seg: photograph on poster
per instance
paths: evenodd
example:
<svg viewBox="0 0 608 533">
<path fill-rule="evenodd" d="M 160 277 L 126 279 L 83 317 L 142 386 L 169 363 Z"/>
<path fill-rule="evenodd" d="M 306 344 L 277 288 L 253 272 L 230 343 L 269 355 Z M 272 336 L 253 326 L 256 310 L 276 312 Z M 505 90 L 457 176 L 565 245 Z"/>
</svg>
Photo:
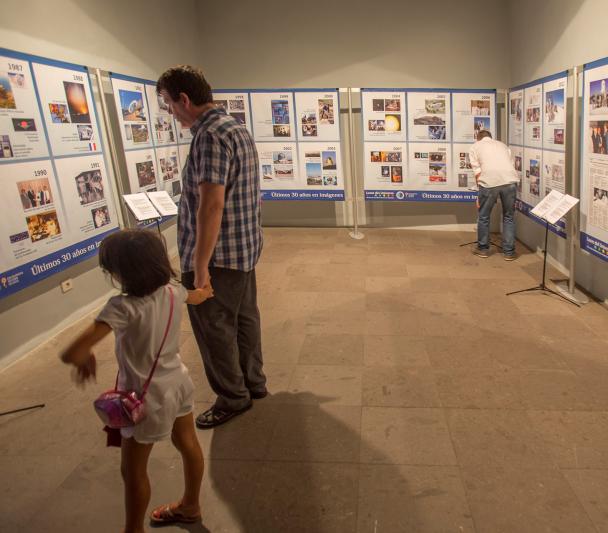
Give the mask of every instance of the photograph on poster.
<svg viewBox="0 0 608 533">
<path fill-rule="evenodd" d="M 93 219 L 94 225 L 96 229 L 109 224 L 110 222 L 110 217 L 108 207 L 104 205 L 104 206 L 99 207 L 91 210 L 91 214 Z"/>
<path fill-rule="evenodd" d="M 246 125 L 246 114 L 243 112 L 230 112 L 229 115 L 235 119 L 240 125 Z"/>
<path fill-rule="evenodd" d="M 165 103 L 164 99 L 161 95 L 157 94 L 156 95 L 158 107 L 161 112 L 165 112 L 167 113 L 169 112 L 169 108 L 167 104 Z"/>
<path fill-rule="evenodd" d="M 386 178 L 390 177 L 391 172 L 390 170 L 390 166 L 381 166 L 381 176 Z"/>
<path fill-rule="evenodd" d="M 593 114 L 608 114 L 608 98 L 606 86 L 608 82 L 608 78 L 606 79 L 596 80 L 590 82 L 590 93 L 589 97 L 590 113 Z"/>
<path fill-rule="evenodd" d="M 526 109 L 526 122 L 529 123 L 536 123 L 540 121 L 540 107 L 531 107 Z"/>
<path fill-rule="evenodd" d="M 240 99 L 231 99 L 228 101 L 229 105 L 229 110 L 234 111 L 244 111 L 245 109 L 245 105 L 244 100 Z"/>
<path fill-rule="evenodd" d="M 124 126 L 125 132 L 125 136 L 126 140 L 131 141 L 132 141 L 133 136 L 132 135 L 132 130 L 131 125 L 128 124 Z"/>
<path fill-rule="evenodd" d="M 172 182 L 172 196 L 176 196 L 181 194 L 181 182 L 178 180 Z"/>
<path fill-rule="evenodd" d="M 394 183 L 402 183 L 403 181 L 403 177 L 402 166 L 391 166 L 391 182 Z"/>
<path fill-rule="evenodd" d="M 262 172 L 263 180 L 267 180 L 268 181 L 273 179 L 273 176 L 272 165 L 262 165 Z"/>
<path fill-rule="evenodd" d="M 540 139 L 541 135 L 541 130 L 540 126 L 534 126 L 532 129 L 532 139 L 535 140 L 536 140 Z"/>
<path fill-rule="evenodd" d="M 323 185 L 326 186 L 337 186 L 337 176 L 333 175 L 324 175 L 323 178 Z"/>
<path fill-rule="evenodd" d="M 118 89 L 123 120 L 128 121 L 135 121 L 144 122 L 146 121 L 146 117 L 143 100 L 143 92 L 120 89 Z"/>
<path fill-rule="evenodd" d="M 465 172 L 465 174 L 459 173 L 457 177 L 458 177 L 458 187 L 460 188 L 464 188 L 468 186 L 468 176 Z"/>
<path fill-rule="evenodd" d="M 382 162 L 388 162 L 393 163 L 398 162 L 402 162 L 402 154 L 401 152 L 393 151 L 384 151 L 380 152 Z M 372 162 L 374 162 L 373 158 L 372 157 Z M 372 154 L 374 153 L 373 151 Z"/>
<path fill-rule="evenodd" d="M 318 99 L 318 106 L 319 124 L 334 124 L 334 104 L 332 99 Z"/>
<path fill-rule="evenodd" d="M 226 100 L 214 100 L 214 103 L 217 108 L 222 109 L 225 111 L 229 110 L 228 109 L 228 101 Z"/>
<path fill-rule="evenodd" d="M 51 190 L 48 178 L 40 178 L 40 179 L 21 181 L 16 183 L 23 209 L 26 210 L 40 207 L 52 204 L 54 200 Z"/>
<path fill-rule="evenodd" d="M 306 137 L 316 137 L 318 134 L 317 126 L 313 124 L 303 124 L 302 127 L 302 135 Z"/>
<path fill-rule="evenodd" d="M 289 112 L 289 105 L 288 100 L 271 100 L 272 119 L 272 123 L 276 125 L 278 124 L 283 125 L 281 124 L 287 125 L 290 123 Z M 286 129 L 289 131 L 289 128 Z M 286 135 L 289 136 L 289 133 Z"/>
<path fill-rule="evenodd" d="M 608 121 L 590 121 L 589 126 L 590 138 L 591 142 L 589 143 L 590 153 L 608 155 Z"/>
<path fill-rule="evenodd" d="M 56 211 L 48 211 L 48 212 L 32 215 L 26 218 L 26 221 L 29 235 L 32 242 L 40 241 L 52 237 L 60 235 L 61 231 Z"/>
<path fill-rule="evenodd" d="M 292 178 L 293 176 L 293 166 L 292 166 L 284 165 L 286 166 L 281 166 L 281 168 L 277 167 L 275 167 L 275 175 L 276 177 L 285 178 Z"/>
<path fill-rule="evenodd" d="M 336 163 L 336 151 L 322 151 L 322 166 L 324 170 L 334 170 L 337 168 Z"/>
<path fill-rule="evenodd" d="M 30 132 L 37 131 L 36 125 L 34 119 L 28 118 L 13 118 L 12 120 L 13 128 L 15 132 Z"/>
<path fill-rule="evenodd" d="M 446 161 L 446 153 L 444 152 L 429 152 L 428 156 L 429 160 L 429 161 L 434 162 L 445 163 Z"/>
<path fill-rule="evenodd" d="M 9 78 L 4 72 L 0 72 L 0 109 L 16 109 L 16 104 L 14 96 L 13 89 Z"/>
<path fill-rule="evenodd" d="M 301 122 L 303 125 L 307 125 L 316 124 L 317 122 L 316 114 L 314 113 L 305 113 L 301 115 Z"/>
<path fill-rule="evenodd" d="M 91 125 L 89 124 L 81 124 L 77 126 L 78 136 L 79 136 L 79 140 L 84 141 L 88 141 L 92 140 L 93 134 L 93 129 Z"/>
<path fill-rule="evenodd" d="M 471 114 L 478 116 L 490 116 L 490 100 L 471 100 Z"/>
<path fill-rule="evenodd" d="M 401 110 L 400 99 L 385 99 L 384 104 L 384 110 L 388 112 L 400 112 Z"/>
<path fill-rule="evenodd" d="M 104 199 L 104 189 L 102 176 L 100 170 L 92 170 L 82 172 L 75 177 L 75 181 L 80 202 L 81 205 L 86 205 L 90 203 L 96 202 Z"/>
<path fill-rule="evenodd" d="M 446 126 L 428 126 L 428 138 L 434 140 L 445 140 L 446 136 Z"/>
<path fill-rule="evenodd" d="M 70 117 L 72 123 L 90 123 L 91 121 L 88 104 L 86 96 L 84 84 L 80 83 L 63 81 Z"/>
<path fill-rule="evenodd" d="M 564 143 L 564 129 L 562 128 L 558 128 L 554 129 L 554 136 L 553 140 L 554 144 L 559 145 L 563 145 Z"/>
<path fill-rule="evenodd" d="M 145 143 L 149 140 L 148 126 L 140 124 L 131 124 L 132 137 L 133 143 Z"/>
<path fill-rule="evenodd" d="M 374 112 L 379 112 L 384 111 L 384 106 L 385 100 L 383 99 L 372 99 L 372 108 Z"/>
<path fill-rule="evenodd" d="M 545 95 L 545 118 L 547 123 L 564 123 L 565 119 L 564 108 L 564 89 L 557 89 L 552 91 L 548 91 Z"/>
<path fill-rule="evenodd" d="M 382 160 L 382 152 L 378 151 L 371 151 L 370 154 L 370 158 L 371 162 L 381 162 Z"/>
<path fill-rule="evenodd" d="M 460 152 L 459 155 L 459 169 L 462 169 L 471 170 L 472 168 L 470 163 L 469 154 L 465 152 Z"/>
<path fill-rule="evenodd" d="M 520 97 L 518 98 L 510 98 L 510 114 L 514 117 L 516 121 L 522 121 L 522 98 Z"/>
<path fill-rule="evenodd" d="M 540 177 L 540 166 L 539 161 L 535 159 L 530 159 L 529 177 Z"/>
<path fill-rule="evenodd" d="M 385 131 L 385 121 L 383 120 L 369 120 L 368 123 L 368 130 L 371 131 L 381 132 Z"/>
<path fill-rule="evenodd" d="M 562 165 L 556 164 L 552 164 L 550 165 L 545 165 L 545 174 L 549 176 L 552 180 L 557 181 L 564 181 L 564 170 Z"/>
<path fill-rule="evenodd" d="M 447 182 L 446 164 L 444 163 L 435 162 L 431 161 L 429 164 L 429 182 L 433 183 L 442 182 Z"/>
<path fill-rule="evenodd" d="M 514 167 L 516 171 L 521 172 L 522 170 L 522 157 L 520 156 L 515 156 L 514 159 Z"/>
<path fill-rule="evenodd" d="M 0 159 L 7 158 L 13 158 L 13 153 L 12 146 L 8 135 L 0 135 Z"/>
<path fill-rule="evenodd" d="M 278 151 L 273 153 L 273 163 L 276 164 L 289 164 L 289 165 L 293 164 L 293 157 L 291 151 Z"/>
<path fill-rule="evenodd" d="M 20 89 L 25 89 L 26 87 L 25 79 L 25 75 L 22 73 L 13 72 L 9 72 L 8 75 L 11 84 L 13 88 Z"/>
<path fill-rule="evenodd" d="M 414 118 L 414 125 L 441 125 L 445 126 L 445 119 L 439 116 L 431 115 L 425 115 L 421 117 Z"/>
<path fill-rule="evenodd" d="M 290 126 L 274 125 L 273 128 L 273 133 L 275 137 L 289 137 L 290 135 Z"/>
<path fill-rule="evenodd" d="M 401 132 L 401 119 L 400 115 L 390 114 L 386 114 L 384 124 L 385 131 L 390 132 Z"/>
<path fill-rule="evenodd" d="M 322 185 L 322 172 L 320 163 L 306 163 L 306 167 L 307 185 Z"/>
<path fill-rule="evenodd" d="M 490 117 L 476 117 L 473 119 L 474 123 L 474 139 L 477 140 L 477 137 L 480 131 L 490 131 Z"/>
<path fill-rule="evenodd" d="M 138 181 L 140 187 L 145 187 L 156 183 L 156 178 L 152 161 L 145 161 L 141 162 L 136 162 L 136 169 Z"/>
<path fill-rule="evenodd" d="M 441 98 L 436 99 L 425 99 L 425 109 L 427 113 L 434 114 L 446 114 L 446 104 L 445 99 Z"/>
<path fill-rule="evenodd" d="M 176 156 L 172 156 L 168 157 L 159 159 L 161 175 L 163 181 L 167 181 L 178 177 L 178 165 Z"/>
<path fill-rule="evenodd" d="M 65 104 L 57 103 L 49 103 L 49 108 L 51 119 L 53 123 L 62 124 L 70 123 L 70 118 L 68 114 L 68 109 Z"/>
<path fill-rule="evenodd" d="M 154 122 L 154 128 L 157 134 L 157 138 L 160 140 L 164 139 L 165 136 L 167 136 L 169 142 L 174 142 L 175 138 L 172 125 L 172 118 L 168 115 L 156 115 Z"/>
</svg>

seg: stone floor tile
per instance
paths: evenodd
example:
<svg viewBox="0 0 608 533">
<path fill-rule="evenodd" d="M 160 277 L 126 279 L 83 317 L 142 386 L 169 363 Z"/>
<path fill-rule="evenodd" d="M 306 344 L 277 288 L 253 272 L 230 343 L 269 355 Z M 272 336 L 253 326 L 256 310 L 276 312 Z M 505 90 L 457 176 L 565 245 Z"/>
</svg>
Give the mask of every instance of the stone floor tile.
<svg viewBox="0 0 608 533">
<path fill-rule="evenodd" d="M 362 335 L 334 334 L 326 334 L 322 335 L 307 335 L 299 355 L 298 363 L 302 365 L 360 365 L 363 363 L 364 343 L 364 338 Z"/>
<path fill-rule="evenodd" d="M 430 363 L 424 337 L 418 336 L 390 335 L 364 335 L 364 366 L 395 366 L 418 367 L 429 367 Z"/>
<path fill-rule="evenodd" d="M 369 367 L 364 369 L 362 384 L 362 405 L 378 407 L 438 407 L 441 405 L 434 374 L 430 368 L 412 368 L 397 366 L 392 367 Z"/>
</svg>

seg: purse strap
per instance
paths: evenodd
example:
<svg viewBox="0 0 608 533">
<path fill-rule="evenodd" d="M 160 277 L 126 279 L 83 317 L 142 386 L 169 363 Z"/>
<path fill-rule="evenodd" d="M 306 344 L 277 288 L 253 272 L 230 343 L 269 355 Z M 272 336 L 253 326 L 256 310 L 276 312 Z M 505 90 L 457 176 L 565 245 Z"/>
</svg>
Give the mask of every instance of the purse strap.
<svg viewBox="0 0 608 533">
<path fill-rule="evenodd" d="M 168 288 L 170 295 L 170 308 L 169 315 L 167 323 L 161 344 L 156 355 L 154 363 L 147 379 L 144 384 L 141 396 L 142 401 L 146 394 L 150 384 L 153 375 L 157 366 L 158 361 L 168 335 L 172 320 L 173 316 L 174 308 L 174 294 L 172 289 L 169 285 Z M 118 389 L 118 384 L 119 372 L 117 375 L 115 387 L 115 391 L 119 390 Z"/>
</svg>

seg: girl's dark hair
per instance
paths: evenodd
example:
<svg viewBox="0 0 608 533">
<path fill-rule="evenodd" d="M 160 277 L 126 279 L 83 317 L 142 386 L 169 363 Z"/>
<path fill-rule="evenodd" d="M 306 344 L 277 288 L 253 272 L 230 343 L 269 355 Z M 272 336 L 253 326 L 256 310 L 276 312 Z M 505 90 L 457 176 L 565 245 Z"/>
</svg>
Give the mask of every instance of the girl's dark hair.
<svg viewBox="0 0 608 533">
<path fill-rule="evenodd" d="M 99 254 L 99 264 L 104 271 L 112 275 L 120 282 L 122 292 L 131 296 L 142 297 L 150 294 L 168 283 L 175 274 L 171 266 L 165 247 L 164 241 L 153 231 L 141 229 L 123 229 L 104 238 L 101 244 Z"/>
</svg>

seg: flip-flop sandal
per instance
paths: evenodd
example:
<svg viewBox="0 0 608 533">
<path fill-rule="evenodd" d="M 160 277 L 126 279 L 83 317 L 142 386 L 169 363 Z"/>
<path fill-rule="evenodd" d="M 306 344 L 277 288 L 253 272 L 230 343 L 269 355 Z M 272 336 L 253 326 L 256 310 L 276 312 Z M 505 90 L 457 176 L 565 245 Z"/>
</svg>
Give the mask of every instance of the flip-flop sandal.
<svg viewBox="0 0 608 533">
<path fill-rule="evenodd" d="M 199 429 L 210 429 L 218 426 L 245 412 L 252 407 L 252 401 L 243 408 L 235 411 L 227 411 L 213 407 L 197 416 L 195 423 Z"/>
<path fill-rule="evenodd" d="M 191 516 L 186 516 L 171 508 L 171 504 L 167 504 L 155 508 L 150 515 L 150 520 L 152 525 L 165 525 L 179 523 L 184 523 L 186 524 L 195 523 L 201 520 L 201 515 Z"/>
</svg>

